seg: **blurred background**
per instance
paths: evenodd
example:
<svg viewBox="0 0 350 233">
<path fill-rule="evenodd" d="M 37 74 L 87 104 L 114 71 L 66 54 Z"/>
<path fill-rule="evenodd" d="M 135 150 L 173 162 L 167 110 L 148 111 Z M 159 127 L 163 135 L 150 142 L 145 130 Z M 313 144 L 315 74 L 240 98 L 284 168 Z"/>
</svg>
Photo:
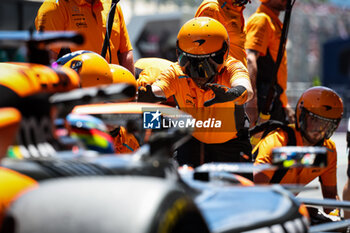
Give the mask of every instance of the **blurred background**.
<svg viewBox="0 0 350 233">
<path fill-rule="evenodd" d="M 345 103 L 349 103 L 350 95 L 347 90 L 350 90 L 350 0 L 296 0 L 293 10 L 288 38 L 287 50 L 288 54 L 288 87 L 287 91 L 291 104 L 294 105 L 302 92 L 313 85 L 324 85 L 334 89 L 341 95 Z M 119 3 L 122 8 L 132 44 L 134 48 L 134 55 L 135 61 L 142 57 L 161 57 L 175 61 L 175 46 L 177 33 L 183 23 L 194 16 L 196 10 L 202 0 L 121 0 Z M 34 20 L 38 9 L 43 1 L 39 0 L 0 0 L 0 30 L 28 30 L 34 27 Z M 24 59 L 23 51 L 13 48 L 8 48 L 0 50 L 0 60 L 3 61 Z M 244 14 L 246 20 L 256 9 L 261 2 L 257 0 L 252 0 L 251 4 L 247 5 Z M 350 109 L 347 105 L 345 118 L 350 116 Z M 339 130 L 343 130 L 345 126 L 345 120 Z M 283 21 L 283 15 L 281 15 L 281 21 Z"/>
</svg>

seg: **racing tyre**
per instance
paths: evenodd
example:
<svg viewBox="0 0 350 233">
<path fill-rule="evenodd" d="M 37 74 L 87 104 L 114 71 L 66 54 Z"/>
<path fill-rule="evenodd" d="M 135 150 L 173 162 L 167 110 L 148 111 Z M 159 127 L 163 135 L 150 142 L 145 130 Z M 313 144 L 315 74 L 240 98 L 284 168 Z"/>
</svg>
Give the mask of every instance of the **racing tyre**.
<svg viewBox="0 0 350 233">
<path fill-rule="evenodd" d="M 12 204 L 6 215 L 3 226 L 2 233 L 48 233 L 77 233 L 81 232 L 88 233 L 112 233 L 116 232 L 139 233 L 169 233 L 182 232 L 186 233 L 197 232 L 210 232 L 200 212 L 190 197 L 184 193 L 181 187 L 175 182 L 160 178 L 150 177 L 114 176 L 116 177 L 82 177 L 50 180 L 40 183 L 40 187 L 23 195 Z"/>
</svg>

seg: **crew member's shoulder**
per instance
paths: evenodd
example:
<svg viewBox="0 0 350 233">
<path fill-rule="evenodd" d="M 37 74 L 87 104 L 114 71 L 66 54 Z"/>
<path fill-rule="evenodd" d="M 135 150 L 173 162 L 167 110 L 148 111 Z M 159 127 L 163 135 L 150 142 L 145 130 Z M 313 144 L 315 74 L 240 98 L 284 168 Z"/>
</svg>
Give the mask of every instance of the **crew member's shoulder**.
<svg viewBox="0 0 350 233">
<path fill-rule="evenodd" d="M 45 0 L 40 7 L 40 10 L 44 10 L 42 9 L 48 10 L 52 10 L 57 8 L 63 5 L 64 5 L 68 4 L 63 0 Z"/>
<path fill-rule="evenodd" d="M 228 68 L 243 69 L 241 70 L 247 71 L 246 67 L 245 67 L 241 61 L 229 55 L 226 61 L 225 67 L 226 66 Z"/>
<path fill-rule="evenodd" d="M 286 146 L 288 143 L 288 133 L 283 130 L 279 128 L 274 130 L 273 130 L 266 135 L 265 137 L 260 140 L 256 147 L 257 148 L 269 148 L 271 149 L 277 147 Z"/>
<path fill-rule="evenodd" d="M 195 12 L 195 17 L 205 16 L 208 17 L 215 17 L 219 13 L 220 9 L 219 4 L 217 0 L 204 0 L 198 8 L 196 14 Z"/>
<path fill-rule="evenodd" d="M 270 16 L 263 12 L 257 12 L 253 14 L 249 17 L 249 18 L 247 22 L 247 24 L 263 24 L 261 25 L 265 24 L 273 22 L 272 21 Z"/>
<path fill-rule="evenodd" d="M 285 132 L 287 131 L 281 128 L 276 128 L 278 129 L 273 130 L 269 133 L 268 133 L 266 137 L 272 136 L 273 137 L 277 137 L 279 139 L 285 141 L 283 140 L 288 140 L 288 132 Z"/>
<path fill-rule="evenodd" d="M 173 62 L 165 69 L 161 72 L 161 75 L 176 78 L 183 78 L 188 77 L 183 71 L 182 69 L 177 62 Z"/>
<path fill-rule="evenodd" d="M 43 11 L 47 12 L 59 10 L 64 10 L 72 8 L 73 6 L 77 6 L 76 2 L 73 0 L 45 0 L 41 6 L 40 9 L 41 11 L 45 10 Z"/>
</svg>

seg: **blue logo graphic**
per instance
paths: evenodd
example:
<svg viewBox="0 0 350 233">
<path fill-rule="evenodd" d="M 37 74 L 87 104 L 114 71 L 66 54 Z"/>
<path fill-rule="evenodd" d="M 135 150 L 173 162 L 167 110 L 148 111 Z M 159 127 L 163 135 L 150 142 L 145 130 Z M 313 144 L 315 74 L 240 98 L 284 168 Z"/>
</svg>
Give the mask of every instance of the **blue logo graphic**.
<svg viewBox="0 0 350 233">
<path fill-rule="evenodd" d="M 158 109 L 156 112 L 146 112 L 146 110 L 143 114 L 143 128 L 146 129 L 160 129 L 161 127 L 161 114 Z"/>
</svg>

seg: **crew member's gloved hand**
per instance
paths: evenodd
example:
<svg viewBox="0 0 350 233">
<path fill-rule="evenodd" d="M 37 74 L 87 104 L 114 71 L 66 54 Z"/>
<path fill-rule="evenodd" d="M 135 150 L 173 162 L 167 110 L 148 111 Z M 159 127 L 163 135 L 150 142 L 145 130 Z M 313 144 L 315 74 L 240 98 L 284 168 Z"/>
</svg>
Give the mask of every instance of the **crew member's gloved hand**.
<svg viewBox="0 0 350 233">
<path fill-rule="evenodd" d="M 161 96 L 157 96 L 153 93 L 151 85 L 146 85 L 146 87 L 142 87 L 142 86 L 138 88 L 138 95 L 137 102 L 147 102 L 154 103 L 159 102 L 166 101 L 166 98 Z"/>
<path fill-rule="evenodd" d="M 236 105 L 237 104 L 244 104 L 247 98 L 247 91 L 245 87 L 241 86 L 240 85 L 232 88 L 229 88 L 225 86 L 218 84 L 209 83 L 205 86 L 209 88 L 214 92 L 215 96 L 215 97 L 205 102 L 204 105 L 206 107 L 210 106 L 216 103 L 222 103 L 235 100 Z"/>
</svg>

